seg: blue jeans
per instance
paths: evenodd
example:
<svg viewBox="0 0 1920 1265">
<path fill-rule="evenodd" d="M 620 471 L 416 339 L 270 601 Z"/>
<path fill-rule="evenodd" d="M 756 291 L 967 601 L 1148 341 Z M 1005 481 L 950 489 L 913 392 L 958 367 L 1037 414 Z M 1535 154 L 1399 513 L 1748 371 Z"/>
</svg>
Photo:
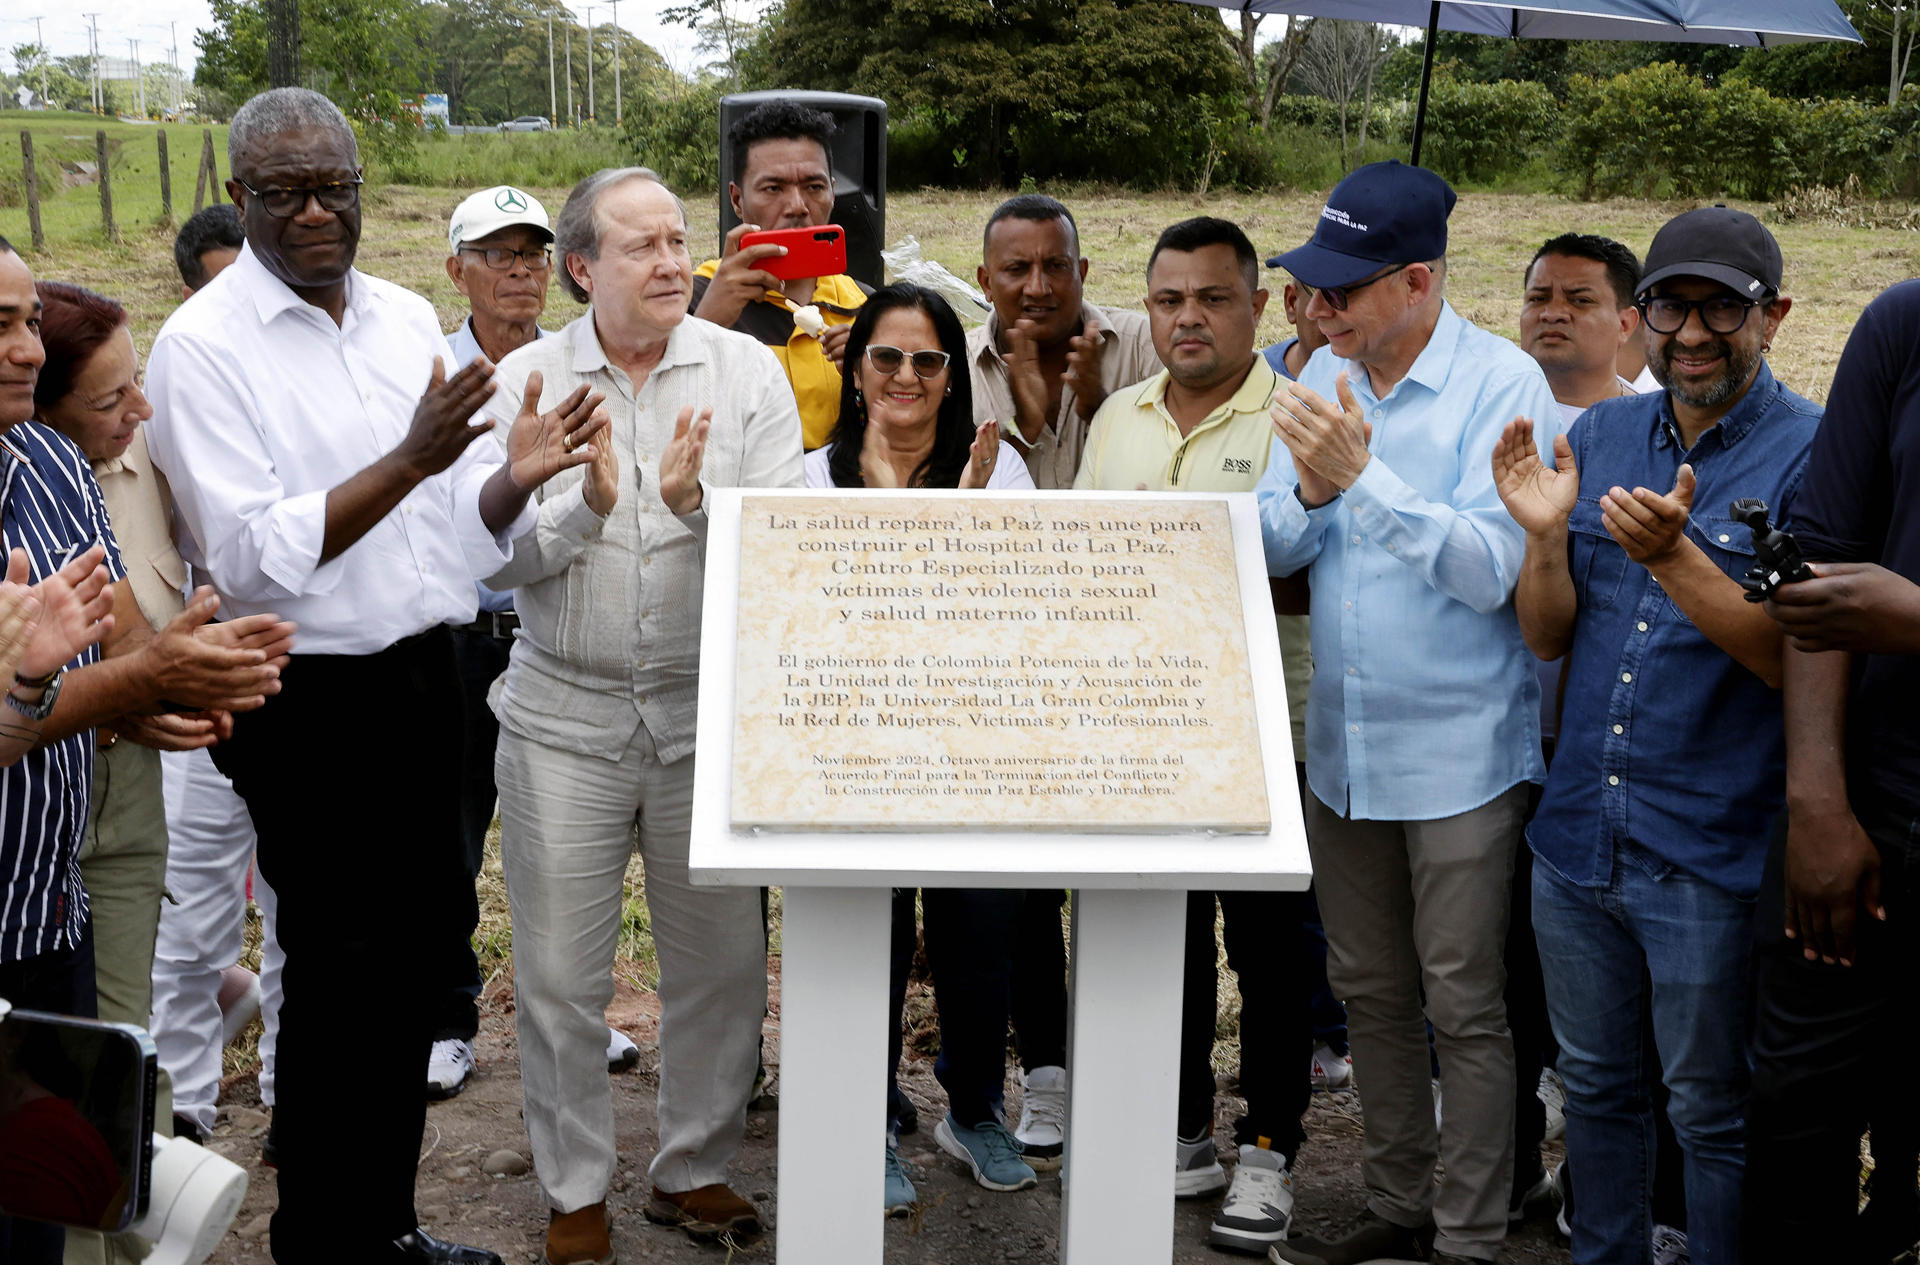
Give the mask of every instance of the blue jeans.
<svg viewBox="0 0 1920 1265">
<path fill-rule="evenodd" d="M 1753 903 L 1678 871 L 1631 844 L 1616 847 L 1611 884 L 1605 888 L 1578 887 L 1544 861 L 1534 866 L 1534 922 L 1567 1101 L 1567 1147 L 1581 1187 L 1572 1228 L 1574 1265 L 1644 1265 L 1649 1256 L 1655 1127 L 1652 1098 L 1643 1071 L 1647 1040 L 1655 1042 L 1671 1097 L 1668 1111 L 1684 1157 L 1689 1251 L 1697 1265 L 1735 1265 L 1737 1252 L 1750 1068 L 1745 1044 Z"/>
</svg>

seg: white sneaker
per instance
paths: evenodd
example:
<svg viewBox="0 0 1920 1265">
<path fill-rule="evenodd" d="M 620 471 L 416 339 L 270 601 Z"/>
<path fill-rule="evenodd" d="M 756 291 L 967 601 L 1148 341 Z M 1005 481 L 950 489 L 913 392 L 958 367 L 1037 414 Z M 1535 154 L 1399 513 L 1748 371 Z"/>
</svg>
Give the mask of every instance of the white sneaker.
<svg viewBox="0 0 1920 1265">
<path fill-rule="evenodd" d="M 1321 1045 L 1314 1049 L 1310 1066 L 1310 1080 L 1314 1091 L 1334 1091 L 1348 1088 L 1352 1085 L 1353 1067 L 1351 1054 L 1336 1054 L 1329 1046 Z"/>
<path fill-rule="evenodd" d="M 1548 1067 L 1542 1071 L 1537 1091 L 1537 1095 L 1545 1110 L 1544 1141 L 1555 1141 L 1564 1137 L 1566 1124 L 1565 1119 L 1566 1094 L 1563 1082 L 1558 1072 Z"/>
<path fill-rule="evenodd" d="M 1065 1069 L 1057 1066 L 1044 1066 L 1030 1070 L 1023 1079 L 1023 1096 L 1021 1116 L 1013 1136 L 1023 1145 L 1025 1162 L 1036 1171 L 1055 1171 L 1061 1166 L 1066 1118 L 1067 1075 Z"/>
<path fill-rule="evenodd" d="M 1272 1244 L 1286 1240 L 1294 1205 L 1291 1176 L 1284 1158 L 1276 1152 L 1244 1143 L 1239 1150 L 1239 1161 L 1226 1198 L 1212 1222 L 1208 1242 L 1215 1247 L 1263 1257 Z"/>
<path fill-rule="evenodd" d="M 457 1039 L 434 1041 L 431 1049 L 427 1072 L 427 1097 L 431 1101 L 449 1098 L 460 1092 L 474 1066 L 472 1046 L 468 1041 Z"/>
<path fill-rule="evenodd" d="M 1229 1180 L 1219 1161 L 1212 1134 L 1209 1129 L 1194 1140 L 1176 1138 L 1176 1158 L 1174 1184 L 1175 1197 L 1186 1199 L 1206 1197 L 1226 1188 Z"/>
<path fill-rule="evenodd" d="M 640 1060 L 640 1050 L 636 1043 L 625 1034 L 609 1026 L 608 1033 L 607 1060 L 610 1073 L 624 1071 L 637 1065 Z"/>
<path fill-rule="evenodd" d="M 1689 1265 L 1690 1258 L 1687 1235 L 1669 1226 L 1655 1225 L 1652 1234 L 1653 1265 Z"/>
<path fill-rule="evenodd" d="M 260 1016 L 262 1003 L 262 988 L 258 975 L 251 971 L 245 971 L 244 987 L 238 998 L 228 1006 L 222 1008 L 223 1045 L 231 1044 L 254 1019 Z M 225 988 L 225 977 L 223 971 L 223 992 Z"/>
</svg>

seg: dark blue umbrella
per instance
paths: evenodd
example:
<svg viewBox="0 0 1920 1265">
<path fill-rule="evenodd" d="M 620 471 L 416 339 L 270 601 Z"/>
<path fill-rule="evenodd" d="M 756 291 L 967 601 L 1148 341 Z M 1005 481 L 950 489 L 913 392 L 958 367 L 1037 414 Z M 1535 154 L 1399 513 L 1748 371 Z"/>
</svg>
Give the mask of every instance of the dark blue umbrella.
<svg viewBox="0 0 1920 1265">
<path fill-rule="evenodd" d="M 1863 42 L 1833 0 L 1523 0 L 1517 3 L 1482 0 L 1248 0 L 1186 0 L 1228 10 L 1327 17 L 1355 21 L 1426 27 L 1425 53 L 1411 159 L 1419 163 L 1437 32 L 1441 30 L 1515 38 L 1584 40 L 1589 39 L 1711 43 L 1752 46 L 1829 40 Z"/>
</svg>

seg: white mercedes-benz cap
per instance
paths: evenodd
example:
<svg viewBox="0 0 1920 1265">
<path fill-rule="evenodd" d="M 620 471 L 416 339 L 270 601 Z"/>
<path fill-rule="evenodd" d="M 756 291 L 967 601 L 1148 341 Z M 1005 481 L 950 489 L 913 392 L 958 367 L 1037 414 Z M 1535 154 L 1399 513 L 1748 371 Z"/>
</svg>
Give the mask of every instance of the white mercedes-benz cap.
<svg viewBox="0 0 1920 1265">
<path fill-rule="evenodd" d="M 530 194 L 513 186 L 501 185 L 481 190 L 464 199 L 455 209 L 449 221 L 448 237 L 450 251 L 457 252 L 463 242 L 473 241 L 510 226 L 523 225 L 539 230 L 551 241 L 554 236 L 548 215 L 542 204 Z"/>
</svg>

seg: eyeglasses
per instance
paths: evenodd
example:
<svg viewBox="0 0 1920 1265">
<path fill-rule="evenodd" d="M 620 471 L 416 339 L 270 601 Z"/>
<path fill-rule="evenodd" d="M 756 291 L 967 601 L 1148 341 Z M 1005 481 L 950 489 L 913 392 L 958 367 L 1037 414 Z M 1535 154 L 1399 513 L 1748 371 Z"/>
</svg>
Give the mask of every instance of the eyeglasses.
<svg viewBox="0 0 1920 1265">
<path fill-rule="evenodd" d="M 462 245 L 461 252 L 481 255 L 489 268 L 501 271 L 509 271 L 517 260 L 523 260 L 532 272 L 542 272 L 552 267 L 552 253 L 550 248 L 544 247 L 522 251 L 504 247 L 483 247 Z"/>
<path fill-rule="evenodd" d="M 1684 327 L 1691 313 L 1697 310 L 1706 329 L 1717 334 L 1731 334 L 1742 328 L 1753 308 L 1761 306 L 1764 300 L 1750 300 L 1731 294 L 1718 294 L 1705 299 L 1689 300 L 1672 297 L 1641 296 L 1635 303 L 1649 328 L 1663 335 L 1676 334 Z"/>
<path fill-rule="evenodd" d="M 235 177 L 250 195 L 260 200 L 267 213 L 274 218 L 290 219 L 302 212 L 310 198 L 316 199 L 324 210 L 335 213 L 349 210 L 357 204 L 363 179 L 357 178 L 310 187 L 257 189 Z"/>
<path fill-rule="evenodd" d="M 946 369 L 951 358 L 948 352 L 928 349 L 909 353 L 900 348 L 887 345 L 870 344 L 865 350 L 865 360 L 878 372 L 887 375 L 896 374 L 904 361 L 910 360 L 914 373 L 922 379 L 933 379 Z"/>
<path fill-rule="evenodd" d="M 1351 295 L 1364 288 L 1404 270 L 1410 264 L 1401 264 L 1393 267 L 1379 274 L 1348 285 L 1338 286 L 1318 287 L 1318 292 L 1335 312 L 1347 310 Z"/>
</svg>

